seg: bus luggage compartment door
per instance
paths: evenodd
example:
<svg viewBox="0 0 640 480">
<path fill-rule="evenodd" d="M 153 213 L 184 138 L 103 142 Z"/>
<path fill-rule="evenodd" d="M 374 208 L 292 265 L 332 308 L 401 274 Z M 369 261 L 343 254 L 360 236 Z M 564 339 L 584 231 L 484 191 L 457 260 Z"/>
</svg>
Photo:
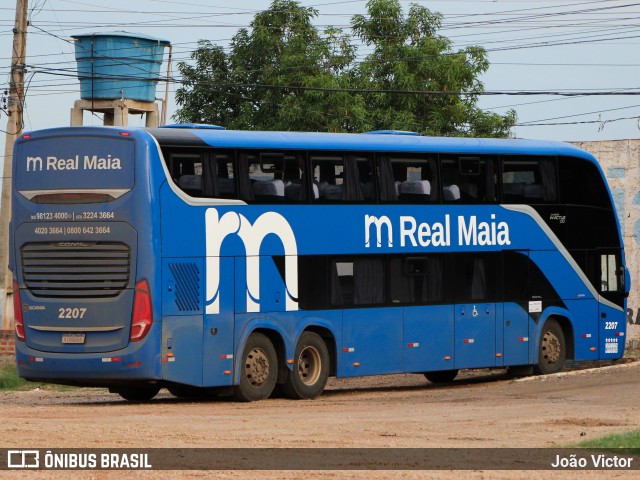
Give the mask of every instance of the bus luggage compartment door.
<svg viewBox="0 0 640 480">
<path fill-rule="evenodd" d="M 396 308 L 360 308 L 343 310 L 343 342 L 342 365 L 340 376 L 354 376 L 399 373 L 403 371 L 403 328 L 402 309 Z"/>
<path fill-rule="evenodd" d="M 420 372 L 451 369 L 453 366 L 451 361 L 454 356 L 454 328 L 453 305 L 434 305 L 432 306 L 418 306 L 404 307 L 404 368 L 406 372 Z"/>
<path fill-rule="evenodd" d="M 478 303 L 476 304 L 459 304 L 455 306 L 455 358 L 454 365 L 455 369 L 468 368 L 479 368 L 496 366 L 496 307 L 494 303 Z"/>
<path fill-rule="evenodd" d="M 201 259 L 185 258 L 164 258 L 162 266 L 162 283 L 163 287 L 162 304 L 163 317 L 162 322 L 162 372 L 163 379 L 194 386 L 202 386 L 202 348 L 203 326 L 203 263 Z"/>
</svg>

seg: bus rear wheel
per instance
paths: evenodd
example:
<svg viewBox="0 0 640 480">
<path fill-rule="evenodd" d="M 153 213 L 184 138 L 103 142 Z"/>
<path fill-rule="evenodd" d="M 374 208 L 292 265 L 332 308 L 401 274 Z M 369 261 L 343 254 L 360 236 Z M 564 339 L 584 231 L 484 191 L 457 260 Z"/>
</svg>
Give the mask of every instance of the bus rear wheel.
<svg viewBox="0 0 640 480">
<path fill-rule="evenodd" d="M 281 386 L 281 390 L 286 397 L 293 399 L 313 399 L 319 396 L 323 392 L 328 378 L 330 365 L 329 355 L 327 347 L 323 339 L 318 334 L 311 332 L 303 332 L 296 346 L 293 366 L 292 371 L 288 372 L 285 381 Z"/>
<path fill-rule="evenodd" d="M 566 347 L 564 334 L 562 329 L 558 322 L 553 319 L 549 319 L 545 324 L 542 331 L 541 336 L 538 353 L 538 363 L 534 368 L 535 374 L 550 374 L 560 372 L 564 367 L 566 356 Z"/>
<path fill-rule="evenodd" d="M 459 371 L 458 369 L 454 369 L 450 370 L 446 370 L 429 372 L 425 372 L 424 375 L 430 382 L 435 383 L 448 383 L 453 381 L 456 377 Z"/>
<path fill-rule="evenodd" d="M 249 337 L 245 345 L 242 356 L 241 372 L 239 385 L 234 388 L 234 396 L 237 400 L 249 402 L 250 401 L 256 401 L 268 398 L 271 394 L 276 384 L 278 366 L 277 355 L 274 347 L 268 337 L 260 333 L 253 333 Z"/>
</svg>

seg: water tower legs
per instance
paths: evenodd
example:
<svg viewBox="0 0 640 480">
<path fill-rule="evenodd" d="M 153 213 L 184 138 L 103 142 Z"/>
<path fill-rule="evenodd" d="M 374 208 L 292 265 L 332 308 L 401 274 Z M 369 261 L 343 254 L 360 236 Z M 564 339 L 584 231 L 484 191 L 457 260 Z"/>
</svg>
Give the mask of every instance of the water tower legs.
<svg viewBox="0 0 640 480">
<path fill-rule="evenodd" d="M 103 124 L 111 126 L 128 126 L 128 115 L 133 115 L 142 114 L 146 115 L 144 124 L 148 127 L 159 127 L 159 120 L 158 105 L 153 102 L 145 102 L 128 99 L 106 100 L 86 100 L 83 99 L 74 101 L 74 106 L 71 110 L 71 126 L 83 126 L 83 112 L 88 111 L 100 113 L 104 114 Z"/>
</svg>

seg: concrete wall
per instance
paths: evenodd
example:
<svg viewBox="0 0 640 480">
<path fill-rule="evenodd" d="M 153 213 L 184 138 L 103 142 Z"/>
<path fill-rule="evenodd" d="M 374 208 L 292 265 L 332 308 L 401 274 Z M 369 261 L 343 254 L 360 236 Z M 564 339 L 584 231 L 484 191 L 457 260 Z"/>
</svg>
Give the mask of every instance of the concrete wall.
<svg viewBox="0 0 640 480">
<path fill-rule="evenodd" d="M 632 317 L 634 323 L 640 323 L 640 140 L 617 140 L 613 141 L 573 142 L 573 144 L 591 153 L 597 157 L 602 167 L 612 192 L 623 234 L 627 264 L 631 274 L 632 282 L 631 292 L 628 301 L 628 316 Z"/>
</svg>

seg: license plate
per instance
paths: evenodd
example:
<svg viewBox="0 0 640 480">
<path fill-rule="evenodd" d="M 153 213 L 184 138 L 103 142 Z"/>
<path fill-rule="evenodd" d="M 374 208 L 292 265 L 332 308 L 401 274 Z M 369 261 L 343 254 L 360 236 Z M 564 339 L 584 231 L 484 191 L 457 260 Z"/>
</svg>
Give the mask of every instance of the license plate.
<svg viewBox="0 0 640 480">
<path fill-rule="evenodd" d="M 83 344 L 85 341 L 85 334 L 83 333 L 67 333 L 62 335 L 62 343 L 65 344 Z"/>
</svg>

